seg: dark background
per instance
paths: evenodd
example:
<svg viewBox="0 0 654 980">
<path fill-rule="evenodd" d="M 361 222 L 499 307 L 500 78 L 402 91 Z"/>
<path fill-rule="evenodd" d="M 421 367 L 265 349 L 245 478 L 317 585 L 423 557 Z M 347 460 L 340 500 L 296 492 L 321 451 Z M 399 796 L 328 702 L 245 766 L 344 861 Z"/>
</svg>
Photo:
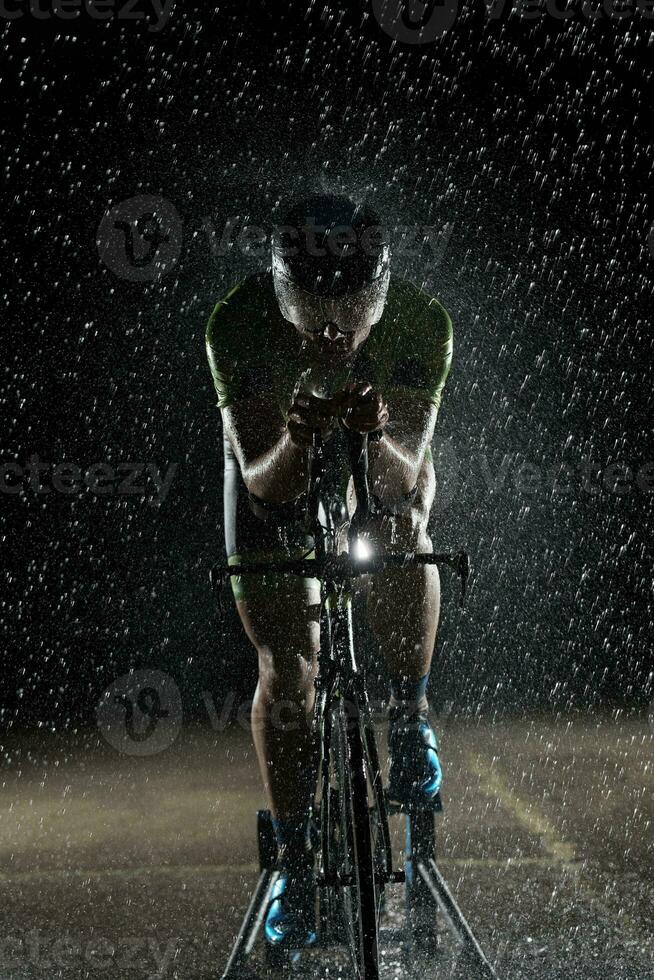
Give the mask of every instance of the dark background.
<svg viewBox="0 0 654 980">
<path fill-rule="evenodd" d="M 375 201 L 389 223 L 454 226 L 440 263 L 425 249 L 399 269 L 440 297 L 454 321 L 456 350 L 437 431 L 440 495 L 431 525 L 438 548 L 468 546 L 476 574 L 466 616 L 455 609 L 453 584 L 444 577 L 441 665 L 432 683 L 432 701 L 460 712 L 604 705 L 645 710 L 650 698 L 651 490 L 633 479 L 617 494 L 603 475 L 613 462 L 637 470 L 651 462 L 652 338 L 648 315 L 652 286 L 651 213 L 651 61 L 645 52 L 652 22 L 641 17 L 588 21 L 577 6 L 571 20 L 486 18 L 481 1 L 463 6 L 453 27 L 430 45 L 397 44 L 380 29 L 368 4 L 329 3 L 315 5 L 229 2 L 202 12 L 178 1 L 168 24 L 157 34 L 138 22 L 47 22 L 28 17 L 4 25 L 3 144 L 4 359 L 2 461 L 92 464 L 152 463 L 177 468 L 170 493 L 159 507 L 147 495 L 35 492 L 24 480 L 20 494 L 2 494 L 2 595 L 3 725 L 57 727 L 90 723 L 105 687 L 132 667 L 165 669 L 180 686 L 186 716 L 206 717 L 203 692 L 248 698 L 255 683 L 256 663 L 232 610 L 220 626 L 208 587 L 207 570 L 222 553 L 220 422 L 204 353 L 203 328 L 216 300 L 262 261 L 237 250 L 214 257 L 202 227 L 208 217 L 220 233 L 228 217 L 269 227 L 283 200 L 303 190 L 340 190 Z M 184 224 L 180 262 L 155 282 L 131 282 L 105 267 L 96 247 L 97 228 L 108 207 L 144 192 L 172 201 Z M 578 467 L 585 459 L 588 477 L 567 474 L 567 493 L 515 487 L 519 464 Z M 487 486 L 505 464 L 505 485 Z"/>
</svg>

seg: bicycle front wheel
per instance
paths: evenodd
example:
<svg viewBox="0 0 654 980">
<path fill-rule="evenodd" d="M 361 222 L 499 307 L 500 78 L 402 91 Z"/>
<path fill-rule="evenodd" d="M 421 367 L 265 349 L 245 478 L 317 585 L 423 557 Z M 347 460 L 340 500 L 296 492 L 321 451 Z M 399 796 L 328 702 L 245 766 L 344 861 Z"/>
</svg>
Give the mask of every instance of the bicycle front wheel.
<svg viewBox="0 0 654 980">
<path fill-rule="evenodd" d="M 357 980 L 379 980 L 379 916 L 381 891 L 376 880 L 374 843 L 372 834 L 368 796 L 368 785 L 359 712 L 355 704 L 349 716 L 342 701 L 338 710 L 339 767 L 341 836 L 344 847 L 342 870 L 349 882 L 343 889 L 341 906 L 352 965 Z"/>
</svg>

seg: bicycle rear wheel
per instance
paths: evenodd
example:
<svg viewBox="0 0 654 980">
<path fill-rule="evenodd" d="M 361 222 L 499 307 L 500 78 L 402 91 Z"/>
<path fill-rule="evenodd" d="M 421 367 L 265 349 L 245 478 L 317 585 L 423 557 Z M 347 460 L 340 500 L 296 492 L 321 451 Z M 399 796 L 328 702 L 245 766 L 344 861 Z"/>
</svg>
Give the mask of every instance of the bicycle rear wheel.
<svg viewBox="0 0 654 980">
<path fill-rule="evenodd" d="M 353 970 L 357 980 L 379 980 L 379 919 L 381 890 L 376 879 L 374 842 L 371 827 L 367 778 L 358 708 L 355 706 L 349 718 L 344 703 L 339 701 L 333 731 L 336 743 L 334 763 L 337 768 L 338 808 L 339 872 L 346 882 L 340 889 L 340 908 L 345 941 L 348 947 Z"/>
</svg>

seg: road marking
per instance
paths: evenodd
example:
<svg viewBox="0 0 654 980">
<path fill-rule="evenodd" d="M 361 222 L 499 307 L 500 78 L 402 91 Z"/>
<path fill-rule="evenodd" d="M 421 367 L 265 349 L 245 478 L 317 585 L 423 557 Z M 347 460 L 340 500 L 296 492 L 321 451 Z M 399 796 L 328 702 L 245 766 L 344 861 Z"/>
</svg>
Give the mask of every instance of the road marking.
<svg viewBox="0 0 654 980">
<path fill-rule="evenodd" d="M 617 914 L 606 901 L 607 888 L 602 893 L 582 874 L 588 861 L 575 856 L 574 847 L 568 842 L 561 839 L 556 828 L 533 803 L 523 803 L 496 771 L 492 771 L 492 764 L 468 750 L 465 754 L 467 765 L 479 777 L 482 790 L 490 796 L 497 798 L 503 807 L 508 810 L 525 829 L 541 839 L 555 864 L 575 874 L 575 892 L 591 909 L 603 919 L 608 931 L 615 930 L 617 920 L 622 934 L 640 947 L 648 943 L 646 923 L 629 914 L 621 903 Z M 597 869 L 598 876 L 605 877 L 602 871 Z"/>
<path fill-rule="evenodd" d="M 574 847 L 569 843 L 561 839 L 555 826 L 531 804 L 526 805 L 513 793 L 495 771 L 471 752 L 466 752 L 466 760 L 468 765 L 480 779 L 483 790 L 490 796 L 498 799 L 504 808 L 510 811 L 525 828 L 535 836 L 540 837 L 548 853 L 561 864 L 573 864 L 576 859 Z"/>
<path fill-rule="evenodd" d="M 10 883 L 25 880 L 56 880 L 62 877 L 84 879 L 94 877 L 136 877 L 157 874 L 171 874 L 179 876 L 196 876 L 200 874 L 223 874 L 227 873 L 242 874 L 259 874 L 259 865 L 251 862 L 242 864 L 186 866 L 140 866 L 124 868 L 90 869 L 52 869 L 41 871 L 35 870 L 11 872 L 0 872 L 0 883 Z"/>
<path fill-rule="evenodd" d="M 83 879 L 105 877 L 136 877 L 157 874 L 172 874 L 178 876 L 191 876 L 217 874 L 259 875 L 260 870 L 259 865 L 254 863 L 189 866 L 139 866 L 128 868 L 86 869 L 67 869 L 29 870 L 12 872 L 0 872 L 0 883 L 10 884 L 25 880 L 56 880 L 62 877 Z M 458 868 L 500 868 L 509 869 L 531 866 L 551 867 L 560 862 L 550 857 L 534 857 L 484 858 L 439 858 L 439 866 Z"/>
</svg>

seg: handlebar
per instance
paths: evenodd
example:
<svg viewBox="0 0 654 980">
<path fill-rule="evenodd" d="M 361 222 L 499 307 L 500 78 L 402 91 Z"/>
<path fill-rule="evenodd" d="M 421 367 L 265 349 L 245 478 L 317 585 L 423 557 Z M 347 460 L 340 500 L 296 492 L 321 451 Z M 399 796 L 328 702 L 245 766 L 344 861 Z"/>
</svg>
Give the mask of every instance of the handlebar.
<svg viewBox="0 0 654 980">
<path fill-rule="evenodd" d="M 300 577 L 315 578 L 340 584 L 365 575 L 378 573 L 388 566 L 405 567 L 420 565 L 444 565 L 453 569 L 459 576 L 461 585 L 460 607 L 464 607 L 470 570 L 469 557 L 465 551 L 454 553 L 385 553 L 361 560 L 348 554 L 325 554 L 312 559 L 293 559 L 271 562 L 254 562 L 243 565 L 217 565 L 210 571 L 210 580 L 222 610 L 222 592 L 229 578 L 233 576 L 271 573 L 296 575 Z"/>
<path fill-rule="evenodd" d="M 324 450 L 320 432 L 315 432 L 310 452 L 306 510 L 306 526 L 313 533 L 315 544 L 315 559 L 291 559 L 272 562 L 253 562 L 246 565 L 217 565 L 210 572 L 211 584 L 223 613 L 222 592 L 231 576 L 273 573 L 289 574 L 341 584 L 358 577 L 379 572 L 388 566 L 447 565 L 459 575 L 461 586 L 460 606 L 464 607 L 470 570 L 469 558 L 466 552 L 434 554 L 430 553 L 384 553 L 364 559 L 355 558 L 350 554 L 327 553 L 319 515 L 320 492 L 324 473 Z M 371 499 L 368 478 L 368 435 L 344 428 L 343 429 L 356 497 L 356 509 L 350 521 L 348 540 L 351 550 L 359 529 L 371 514 Z"/>
</svg>

